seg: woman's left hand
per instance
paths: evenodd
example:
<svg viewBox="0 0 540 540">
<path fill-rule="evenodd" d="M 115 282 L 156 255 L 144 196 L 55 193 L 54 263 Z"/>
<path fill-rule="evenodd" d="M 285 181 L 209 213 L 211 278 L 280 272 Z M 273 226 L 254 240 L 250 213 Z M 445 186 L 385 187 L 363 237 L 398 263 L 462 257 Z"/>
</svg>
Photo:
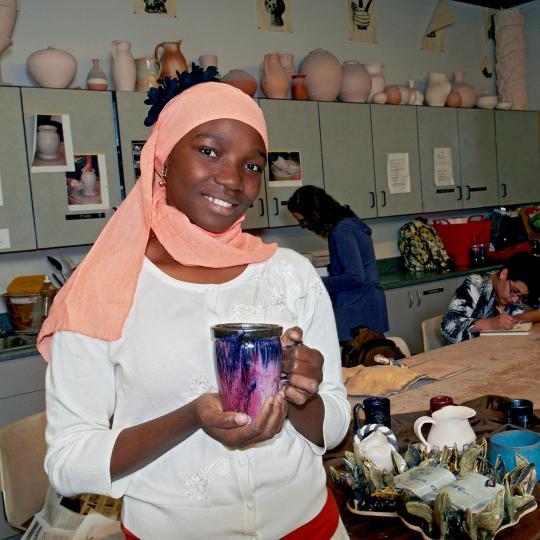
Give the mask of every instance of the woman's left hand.
<svg viewBox="0 0 540 540">
<path fill-rule="evenodd" d="M 303 331 L 298 327 L 294 327 L 287 330 L 281 337 L 281 342 L 283 349 L 283 354 L 282 371 L 286 376 L 287 383 L 283 388 L 284 394 L 287 400 L 299 406 L 303 405 L 311 398 L 318 393 L 319 386 L 323 378 L 323 367 L 324 359 L 322 354 L 318 350 L 305 346 L 302 342 Z"/>
</svg>

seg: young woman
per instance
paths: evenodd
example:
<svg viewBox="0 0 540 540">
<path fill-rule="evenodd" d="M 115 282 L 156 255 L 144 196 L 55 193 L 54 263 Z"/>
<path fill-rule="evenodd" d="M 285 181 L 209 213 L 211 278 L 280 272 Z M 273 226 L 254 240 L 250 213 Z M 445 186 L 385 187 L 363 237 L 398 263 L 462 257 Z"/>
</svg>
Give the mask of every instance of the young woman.
<svg viewBox="0 0 540 540">
<path fill-rule="evenodd" d="M 341 205 L 322 189 L 315 186 L 307 185 L 296 190 L 288 202 L 288 208 L 301 226 L 328 240 L 330 261 L 329 276 L 323 278 L 323 282 L 332 299 L 340 342 L 347 342 L 353 337 L 351 332 L 356 328 L 364 326 L 381 333 L 388 331 L 388 318 L 384 292 L 379 282 L 371 230 L 364 222 L 360 220 L 348 206 Z"/>
<path fill-rule="evenodd" d="M 267 139 L 263 113 L 249 96 L 225 83 L 207 82 L 190 88 L 167 102 L 141 155 L 141 177 L 72 278 L 60 291 L 38 339 L 41 353 L 50 361 L 47 374 L 47 444 L 46 469 L 53 486 L 64 495 L 90 492 L 123 498 L 123 524 L 127 538 L 174 540 L 182 538 L 236 539 L 246 535 L 261 538 L 347 538 L 333 498 L 327 490 L 321 454 L 341 441 L 349 425 L 349 407 L 341 380 L 339 350 L 331 304 L 315 271 L 303 257 L 242 232 L 240 224 L 248 207 L 257 198 L 266 161 Z M 267 399 L 259 415 L 251 421 L 245 414 L 224 411 L 217 389 L 210 326 L 228 322 L 272 322 L 288 328 L 281 341 L 287 347 L 282 368 L 288 382 L 278 394 Z"/>
<path fill-rule="evenodd" d="M 516 253 L 505 262 L 503 267 L 498 273 L 484 276 L 476 274 L 469 275 L 461 286 L 457 289 L 441 322 L 442 335 L 452 344 L 477 337 L 482 330 L 507 330 L 512 328 L 516 322 L 530 320 L 535 322 L 535 318 L 524 314 L 524 304 L 529 293 L 533 299 L 538 297 L 540 281 L 540 259 L 529 253 Z M 536 315 L 536 311 L 530 313 Z"/>
</svg>

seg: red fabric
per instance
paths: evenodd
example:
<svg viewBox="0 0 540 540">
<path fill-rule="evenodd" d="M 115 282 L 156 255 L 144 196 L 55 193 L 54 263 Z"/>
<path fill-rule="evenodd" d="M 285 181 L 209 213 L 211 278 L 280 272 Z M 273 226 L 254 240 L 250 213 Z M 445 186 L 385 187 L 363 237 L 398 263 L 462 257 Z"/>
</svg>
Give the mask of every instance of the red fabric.
<svg viewBox="0 0 540 540">
<path fill-rule="evenodd" d="M 133 535 L 130 531 L 126 529 L 122 523 L 121 524 L 121 529 L 125 536 L 126 540 L 140 540 L 139 538 Z"/>
<path fill-rule="evenodd" d="M 339 510 L 336 501 L 332 492 L 327 487 L 327 499 L 325 504 L 319 514 L 310 521 L 280 539 L 282 540 L 330 540 L 336 531 L 339 523 Z M 140 540 L 126 529 L 122 523 L 121 528 L 125 536 L 126 540 Z"/>
<path fill-rule="evenodd" d="M 283 540 L 330 540 L 336 531 L 339 523 L 339 510 L 336 501 L 332 492 L 327 487 L 328 491 L 326 502 L 319 514 L 310 521 L 280 539 Z"/>
</svg>

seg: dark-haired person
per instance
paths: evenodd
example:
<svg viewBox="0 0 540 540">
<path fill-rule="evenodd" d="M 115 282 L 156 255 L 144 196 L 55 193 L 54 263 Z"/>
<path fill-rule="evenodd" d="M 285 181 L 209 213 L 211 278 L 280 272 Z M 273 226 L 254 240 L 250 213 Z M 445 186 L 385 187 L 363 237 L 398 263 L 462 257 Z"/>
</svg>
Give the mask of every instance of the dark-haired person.
<svg viewBox="0 0 540 540">
<path fill-rule="evenodd" d="M 240 538 L 344 540 L 348 538 L 333 495 L 328 491 L 321 454 L 341 441 L 349 427 L 350 409 L 342 382 L 339 348 L 331 302 L 314 268 L 304 257 L 241 231 L 244 213 L 258 196 L 267 159 L 268 138 L 262 110 L 247 94 L 225 83 L 205 82 L 184 91 L 165 104 L 141 153 L 141 176 L 73 276 L 60 291 L 38 337 L 40 352 L 50 361 L 47 371 L 47 451 L 45 467 L 54 488 L 65 496 L 88 492 L 123 498 L 122 521 L 126 538 L 149 540 L 205 539 L 236 540 Z M 230 322 L 271 322 L 285 327 L 282 371 L 287 380 L 279 392 L 268 397 L 257 417 L 225 410 L 218 391 L 210 330 L 211 325 Z M 159 94 L 153 102 L 157 114 Z"/>
<path fill-rule="evenodd" d="M 388 331 L 388 317 L 384 292 L 379 282 L 371 230 L 348 206 L 341 204 L 319 187 L 307 185 L 297 189 L 288 201 L 288 209 L 301 226 L 328 240 L 330 262 L 329 275 L 323 278 L 323 282 L 332 299 L 338 330 L 339 341 L 343 343 L 351 339 L 354 329 L 364 326 L 381 333 Z"/>
<path fill-rule="evenodd" d="M 532 320 L 523 314 L 525 308 L 524 303 L 528 295 L 537 296 L 540 283 L 540 259 L 530 253 L 516 253 L 504 262 L 503 268 L 497 273 L 484 276 L 476 274 L 469 275 L 456 291 L 442 320 L 441 325 L 442 334 L 452 344 L 477 337 L 482 330 L 510 330 L 519 320 Z"/>
</svg>

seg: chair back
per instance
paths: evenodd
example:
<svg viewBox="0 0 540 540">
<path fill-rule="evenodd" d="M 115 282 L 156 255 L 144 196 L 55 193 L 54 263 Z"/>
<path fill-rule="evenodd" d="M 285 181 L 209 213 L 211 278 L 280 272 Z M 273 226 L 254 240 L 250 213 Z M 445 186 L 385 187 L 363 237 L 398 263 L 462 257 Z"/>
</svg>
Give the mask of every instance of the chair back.
<svg viewBox="0 0 540 540">
<path fill-rule="evenodd" d="M 0 428 L 0 489 L 4 494 L 4 503 L 7 522 L 12 526 L 21 529 L 25 528 L 23 524 L 42 508 L 49 482 L 43 466 L 46 452 L 45 434 L 46 420 L 46 412 L 42 411 L 33 415 L 25 417 Z"/>
<path fill-rule="evenodd" d="M 448 345 L 450 344 L 442 335 L 441 327 L 442 315 L 438 315 L 429 319 L 424 320 L 421 325 L 422 329 L 423 344 L 424 352 L 425 352 Z"/>
<path fill-rule="evenodd" d="M 391 337 L 386 338 L 392 340 L 405 356 L 406 357 L 410 357 L 411 355 L 410 350 L 407 344 L 403 338 L 391 336 Z"/>
</svg>

